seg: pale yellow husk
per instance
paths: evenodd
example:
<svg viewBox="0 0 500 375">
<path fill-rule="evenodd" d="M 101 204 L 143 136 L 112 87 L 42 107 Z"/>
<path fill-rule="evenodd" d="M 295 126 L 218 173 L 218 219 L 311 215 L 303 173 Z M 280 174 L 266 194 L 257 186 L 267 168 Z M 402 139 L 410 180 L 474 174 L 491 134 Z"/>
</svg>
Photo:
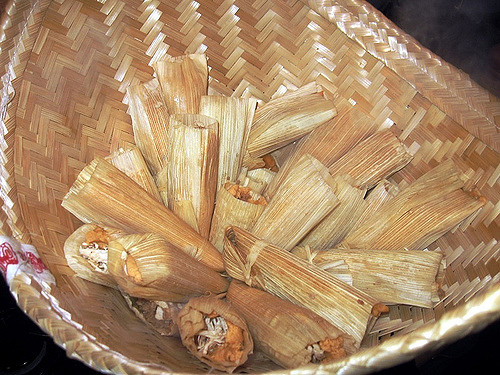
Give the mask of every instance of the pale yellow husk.
<svg viewBox="0 0 500 375">
<path fill-rule="evenodd" d="M 127 89 L 128 102 L 132 123 L 135 143 L 141 152 L 147 162 L 153 176 L 163 168 L 169 146 L 168 135 L 168 129 L 169 113 L 160 91 L 158 81 L 155 79 L 149 82 L 137 85 L 131 86 Z"/>
<path fill-rule="evenodd" d="M 315 226 L 340 203 L 335 195 L 336 183 L 325 167 L 310 155 L 306 154 L 298 160 L 297 164 L 293 167 L 288 175 L 251 230 L 256 236 L 285 249 L 290 250 Z"/>
<path fill-rule="evenodd" d="M 217 185 L 217 191 L 228 181 L 235 181 L 239 174 L 242 166 L 244 154 L 247 148 L 249 135 L 257 103 L 255 99 L 236 98 L 232 97 L 216 96 L 201 96 L 199 113 L 208 116 L 217 120 L 219 124 L 220 153 L 218 170 Z"/>
<path fill-rule="evenodd" d="M 224 246 L 224 262 L 227 273 L 232 277 L 244 282 L 248 285 L 262 289 L 276 296 L 290 301 L 300 306 L 307 308 L 321 316 L 339 329 L 355 339 L 355 347 L 359 346 L 367 330 L 371 329 L 377 317 L 383 312 L 387 312 L 388 308 L 369 295 L 339 280 L 332 275 L 283 249 L 261 240 L 247 231 L 234 227 L 229 227 L 226 231 Z"/>
<path fill-rule="evenodd" d="M 123 229 L 131 233 L 158 233 L 171 243 L 203 263 L 217 270 L 223 270 L 223 266 L 221 256 L 218 250 L 166 207 L 148 194 L 144 194 L 144 190 L 126 175 L 108 162 L 101 158 L 96 158 L 82 170 L 66 195 L 61 205 L 82 221 L 88 223 L 92 222 L 104 227 L 113 227 Z"/>
<path fill-rule="evenodd" d="M 217 272 L 189 256 L 157 234 L 145 233 L 147 234 L 132 234 L 110 241 L 108 249 L 108 264 L 109 272 L 123 291 L 133 297 L 172 302 L 186 302 L 192 297 L 201 295 L 205 293 L 220 293 L 226 291 L 228 287 L 228 281 Z"/>
<path fill-rule="evenodd" d="M 274 178 L 276 176 L 276 172 L 266 168 L 257 168 L 259 169 L 248 170 L 248 171 L 244 170 L 243 172 L 244 178 L 239 178 L 240 181 L 244 181 L 245 184 L 250 187 L 257 193 L 262 194 Z"/>
<path fill-rule="evenodd" d="M 205 238 L 208 238 L 216 193 L 217 174 L 219 151 L 219 140 L 218 125 L 215 119 L 203 115 L 187 114 L 183 115 L 178 114 L 170 116 L 169 133 L 169 138 L 174 146 L 169 149 L 167 167 L 167 181 L 166 185 L 169 208 L 182 219 L 187 222 Z"/>
<path fill-rule="evenodd" d="M 307 246 L 295 248 L 292 252 L 296 255 L 329 272 L 330 263 L 340 260 L 345 261 L 352 276 L 353 286 L 363 291 L 386 304 L 403 304 L 431 308 L 442 298 L 444 293 L 441 289 L 441 283 L 444 276 L 444 261 L 442 252 L 437 252 L 414 250 L 333 249 L 325 250 L 312 250 Z"/>
<path fill-rule="evenodd" d="M 161 197 L 153 177 L 150 172 L 143 156 L 138 147 L 133 146 L 126 149 L 121 148 L 104 158 L 128 176 L 142 187 L 146 191 L 156 199 L 162 201 Z"/>
<path fill-rule="evenodd" d="M 159 82 L 168 109 L 171 114 L 194 114 L 198 113 L 201 96 L 206 95 L 208 87 L 208 68 L 207 59 L 204 54 L 189 54 L 176 57 L 167 57 L 154 63 L 153 67 Z"/>
</svg>

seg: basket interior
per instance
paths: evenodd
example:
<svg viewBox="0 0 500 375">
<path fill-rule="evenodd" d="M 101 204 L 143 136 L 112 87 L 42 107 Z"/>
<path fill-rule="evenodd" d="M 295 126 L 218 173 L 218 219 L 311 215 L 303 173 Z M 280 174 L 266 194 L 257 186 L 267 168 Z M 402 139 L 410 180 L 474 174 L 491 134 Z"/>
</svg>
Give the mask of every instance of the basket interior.
<svg viewBox="0 0 500 375">
<path fill-rule="evenodd" d="M 151 63 L 168 54 L 174 56 L 203 51 L 209 57 L 210 75 L 209 94 L 250 97 L 265 101 L 312 81 L 321 84 L 338 109 L 355 105 L 384 127 L 391 128 L 415 155 L 411 163 L 391 179 L 403 187 L 444 160 L 452 157 L 469 177 L 469 187 L 476 186 L 489 201 L 480 212 L 430 246 L 431 250 L 439 249 L 445 253 L 447 264 L 444 285 L 446 296 L 435 308 L 429 309 L 399 305 L 390 307 L 390 313 L 380 318 L 369 335 L 366 345 L 373 346 L 395 335 L 403 335 L 426 323 L 439 319 L 443 314 L 498 281 L 500 244 L 499 194 L 500 156 L 487 139 L 479 139 L 436 104 L 416 90 L 422 82 L 408 82 L 333 23 L 301 1 L 138 1 L 86 1 L 58 0 L 37 5 L 48 9 L 35 20 L 41 26 L 21 57 L 26 68 L 16 83 L 17 91 L 7 119 L 15 125 L 15 136 L 7 140 L 14 153 L 9 159 L 11 174 L 15 179 L 8 196 L 14 202 L 8 222 L 15 233 L 24 233 L 23 240 L 32 242 L 58 282 L 51 294 L 92 339 L 131 360 L 181 372 L 202 372 L 208 369 L 193 359 L 176 339 L 164 338 L 151 331 L 130 312 L 120 294 L 113 290 L 78 279 L 67 265 L 62 249 L 65 240 L 81 223 L 61 207 L 61 201 L 82 168 L 96 156 L 105 156 L 117 148 L 133 144 L 132 128 L 124 92 L 129 85 L 150 80 L 153 74 Z M 278 367 L 258 356 L 243 368 L 247 372 L 264 372 Z"/>
</svg>

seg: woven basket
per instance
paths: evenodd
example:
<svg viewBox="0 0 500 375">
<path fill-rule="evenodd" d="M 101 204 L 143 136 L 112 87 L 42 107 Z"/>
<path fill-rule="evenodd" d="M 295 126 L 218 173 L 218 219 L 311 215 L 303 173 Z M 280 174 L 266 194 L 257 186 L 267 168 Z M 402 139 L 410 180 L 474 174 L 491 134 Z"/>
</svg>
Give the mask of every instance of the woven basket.
<svg viewBox="0 0 500 375">
<path fill-rule="evenodd" d="M 368 338 L 366 348 L 342 361 L 323 366 L 309 366 L 293 372 L 303 374 L 323 372 L 365 373 L 396 365 L 476 331 L 500 317 L 500 227 L 500 135 L 499 130 L 500 102 L 462 72 L 430 53 L 364 1 L 228 0 L 202 1 L 120 0 L 15 0 L 9 4 L 1 26 L 2 126 L 0 187 L 2 204 L 0 233 L 34 247 L 55 278 L 56 284 L 41 282 L 36 273 L 20 270 L 8 282 L 21 308 L 72 356 L 99 370 L 114 373 L 195 373 L 209 370 L 190 356 L 178 340 L 161 337 L 139 322 L 116 291 L 75 278 L 64 257 L 62 247 L 66 237 L 81 224 L 59 205 L 80 170 L 95 157 L 133 143 L 131 122 L 124 99 L 125 89 L 131 84 L 149 80 L 153 73 L 151 63 L 164 56 L 205 51 L 210 61 L 210 93 L 257 98 L 263 101 L 315 80 L 333 97 L 337 107 L 355 104 L 379 123 L 392 128 L 416 155 L 409 166 L 391 178 L 398 183 L 410 182 L 444 160 L 452 157 L 489 201 L 480 213 L 437 241 L 430 248 L 440 248 L 446 255 L 445 296 L 434 309 L 392 305 L 389 314 L 379 319 Z M 246 372 L 266 372 L 278 369 L 270 361 L 256 357 L 243 368 Z"/>
</svg>

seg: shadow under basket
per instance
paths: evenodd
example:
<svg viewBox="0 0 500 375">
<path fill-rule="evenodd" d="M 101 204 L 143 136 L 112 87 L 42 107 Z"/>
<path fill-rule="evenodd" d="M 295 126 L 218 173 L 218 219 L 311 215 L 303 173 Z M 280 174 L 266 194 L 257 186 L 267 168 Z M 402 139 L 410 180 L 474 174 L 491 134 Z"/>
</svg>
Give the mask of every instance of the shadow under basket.
<svg viewBox="0 0 500 375">
<path fill-rule="evenodd" d="M 1 24 L 2 125 L 1 130 L 1 234 L 33 246 L 56 281 L 52 284 L 41 282 L 29 272 L 18 272 L 8 283 L 21 308 L 69 354 L 98 370 L 113 373 L 200 373 L 210 370 L 187 352 L 178 339 L 161 337 L 133 315 L 119 292 L 75 277 L 63 254 L 63 242 L 81 223 L 61 206 L 62 199 L 84 166 L 97 156 L 106 156 L 113 150 L 133 144 L 132 126 L 125 97 L 127 86 L 152 79 L 152 63 L 168 54 L 172 56 L 198 52 L 207 54 L 210 70 L 209 94 L 254 98 L 263 102 L 315 80 L 339 108 L 355 105 L 383 127 L 391 128 L 415 155 L 410 165 L 390 178 L 398 184 L 413 180 L 450 157 L 488 201 L 481 211 L 428 247 L 432 250 L 440 249 L 445 255 L 444 298 L 432 309 L 396 305 L 376 322 L 362 350 L 343 360 L 323 366 L 311 365 L 293 371 L 302 374 L 321 372 L 366 373 L 397 365 L 479 330 L 500 317 L 500 227 L 500 154 L 500 102 L 462 72 L 425 49 L 366 2 L 354 0 L 325 1 L 237 0 L 193 1 L 129 0 L 16 0 L 9 2 Z M 255 356 L 240 370 L 257 374 L 279 369 L 264 357 Z"/>
</svg>

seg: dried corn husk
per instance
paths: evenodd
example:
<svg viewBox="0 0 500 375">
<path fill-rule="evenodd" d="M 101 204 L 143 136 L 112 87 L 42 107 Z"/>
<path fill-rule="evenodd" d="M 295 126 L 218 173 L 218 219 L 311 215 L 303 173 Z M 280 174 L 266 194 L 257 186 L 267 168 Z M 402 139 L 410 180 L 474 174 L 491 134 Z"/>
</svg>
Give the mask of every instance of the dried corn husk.
<svg viewBox="0 0 500 375">
<path fill-rule="evenodd" d="M 316 225 L 337 206 L 339 202 L 334 192 L 336 188 L 335 182 L 324 166 L 308 154 L 302 156 L 290 172 L 251 230 L 256 236 L 285 249 L 290 250 Z"/>
<path fill-rule="evenodd" d="M 224 239 L 224 231 L 227 226 L 232 225 L 236 225 L 244 229 L 248 229 L 252 228 L 258 218 L 262 213 L 268 202 L 261 196 L 245 186 L 227 182 L 220 190 L 217 198 L 212 223 L 210 235 L 210 241 L 222 254 Z"/>
<path fill-rule="evenodd" d="M 110 240 L 116 239 L 127 234 L 126 232 L 113 228 L 102 228 L 94 224 L 84 224 L 72 233 L 66 240 L 63 247 L 65 256 L 69 267 L 75 272 L 78 277 L 92 282 L 111 287 L 116 288 L 116 283 L 108 271 L 107 260 L 107 248 Z"/>
<path fill-rule="evenodd" d="M 146 191 L 152 196 L 159 201 L 162 201 L 159 191 L 144 159 L 138 147 L 131 147 L 126 150 L 121 148 L 105 158 L 109 162 L 123 172 L 142 187 Z"/>
<path fill-rule="evenodd" d="M 339 247 L 348 248 L 376 248 L 388 250 L 409 249 L 422 249 L 479 209 L 485 204 L 485 198 L 461 190 L 464 182 L 451 159 L 442 163 L 425 174 L 389 201 L 367 218 L 365 222 L 346 237 Z"/>
<path fill-rule="evenodd" d="M 315 249 L 325 249 L 330 248 L 341 242 L 354 226 L 365 208 L 365 204 L 364 197 L 367 190 L 356 188 L 356 181 L 349 177 L 340 175 L 333 178 L 335 182 L 334 192 L 339 201 L 339 205 L 332 211 L 301 240 L 300 245 L 308 245 Z"/>
<path fill-rule="evenodd" d="M 186 113 L 194 114 L 198 113 L 200 100 L 201 96 L 207 94 L 208 82 L 208 68 L 206 55 L 200 54 L 189 54 L 176 57 L 167 57 L 154 63 L 153 67 L 159 82 L 168 109 L 171 114 Z"/>
<path fill-rule="evenodd" d="M 240 174 L 236 180 L 243 186 L 249 187 L 254 193 L 261 194 L 265 190 L 269 183 L 275 177 L 276 173 L 268 169 L 264 168 L 260 168 L 252 170 L 248 170 L 246 167 L 242 167 Z"/>
<path fill-rule="evenodd" d="M 168 129 L 169 113 L 160 91 L 158 81 L 155 79 L 149 82 L 129 87 L 127 90 L 128 102 L 132 123 L 135 143 L 141 152 L 147 162 L 153 176 L 160 171 L 165 164 L 165 160 L 169 146 L 168 135 Z"/>
<path fill-rule="evenodd" d="M 253 341 L 246 323 L 229 303 L 216 296 L 205 296 L 191 299 L 180 312 L 178 316 L 178 324 L 182 342 L 194 356 L 203 362 L 218 370 L 225 371 L 231 373 L 236 368 L 246 362 L 248 355 L 253 352 Z"/>
<path fill-rule="evenodd" d="M 108 248 L 108 270 L 123 291 L 133 297 L 172 302 L 187 302 L 189 298 L 201 295 L 207 292 L 220 293 L 228 289 L 228 281 L 217 272 L 192 258 L 157 234 L 147 233 L 145 234 L 133 234 L 121 237 L 110 242 Z"/>
<path fill-rule="evenodd" d="M 343 156 L 329 167 L 331 175 L 348 174 L 357 180 L 360 187 L 365 189 L 369 189 L 376 185 L 379 181 L 391 175 L 402 168 L 410 162 L 413 156 L 409 153 L 407 149 L 389 129 L 379 131 L 358 144 L 350 150 Z"/>
<path fill-rule="evenodd" d="M 373 119 L 354 106 L 348 110 L 343 110 L 335 117 L 314 129 L 314 130 L 299 141 L 294 151 L 281 167 L 276 177 L 265 192 L 265 196 L 269 198 L 273 197 L 276 191 L 288 174 L 291 167 L 305 154 L 309 154 L 328 167 L 335 162 L 350 149 L 358 143 L 373 134 L 379 127 Z"/>
<path fill-rule="evenodd" d="M 255 288 L 249 287 L 243 283 L 232 280 L 226 298 L 247 323 L 256 347 L 278 364 L 286 368 L 293 368 L 312 363 L 327 363 L 347 356 L 356 351 L 354 340 L 321 317 L 309 310 Z"/>
<path fill-rule="evenodd" d="M 329 271 L 330 264 L 339 260 L 345 261 L 352 276 L 353 286 L 363 291 L 386 304 L 406 304 L 428 308 L 432 308 L 442 297 L 444 292 L 440 289 L 444 274 L 444 263 L 443 254 L 439 252 L 412 250 L 397 250 L 347 249 L 312 250 L 307 246 L 296 248 L 291 252 L 325 270 Z"/>
<path fill-rule="evenodd" d="M 218 167 L 217 188 L 217 192 L 227 181 L 235 181 L 239 174 L 243 161 L 243 157 L 248 145 L 248 138 L 257 103 L 256 99 L 251 99 L 217 96 L 201 96 L 200 109 L 200 114 L 208 116 L 217 120 L 219 124 L 220 154 Z"/>
<path fill-rule="evenodd" d="M 250 132 L 248 144 L 248 153 L 253 158 L 262 156 L 280 148 L 300 138 L 311 131 L 316 127 L 329 120 L 337 114 L 332 101 L 327 100 L 322 93 L 322 88 L 313 83 L 299 89 L 294 92 L 288 93 L 281 97 L 270 101 L 258 107 L 255 113 L 254 120 Z"/>
<path fill-rule="evenodd" d="M 122 292 L 122 294 L 130 309 L 134 312 L 137 317 L 163 336 L 179 336 L 179 332 L 177 322 L 177 316 L 185 304 L 181 303 L 162 301 L 154 301 L 146 299 L 133 297 L 127 294 Z"/>
<path fill-rule="evenodd" d="M 286 299 L 300 306 L 307 308 L 321 316 L 339 329 L 355 339 L 355 345 L 358 349 L 367 329 L 369 331 L 380 313 L 388 311 L 387 307 L 365 293 L 339 280 L 327 272 L 284 250 L 259 239 L 250 233 L 237 227 L 229 227 L 225 232 L 224 253 L 224 262 L 227 273 L 232 277 L 244 282 L 248 285 L 262 289 L 278 297 Z"/>
<path fill-rule="evenodd" d="M 93 222 L 101 226 L 121 228 L 129 232 L 144 233 L 148 232 L 160 234 L 167 240 L 199 261 L 217 270 L 223 270 L 221 255 L 212 245 L 166 207 L 148 194 L 127 176 L 102 158 L 96 158 L 80 172 L 76 180 L 63 200 L 62 206 L 82 221 L 88 223 Z"/>
<path fill-rule="evenodd" d="M 169 127 L 169 137 L 174 147 L 170 148 L 168 153 L 167 176 L 167 191 L 169 208 L 182 219 L 188 223 L 204 237 L 208 238 L 216 193 L 216 189 L 219 147 L 219 138 L 217 121 L 207 116 L 190 114 L 171 115 Z"/>
</svg>

